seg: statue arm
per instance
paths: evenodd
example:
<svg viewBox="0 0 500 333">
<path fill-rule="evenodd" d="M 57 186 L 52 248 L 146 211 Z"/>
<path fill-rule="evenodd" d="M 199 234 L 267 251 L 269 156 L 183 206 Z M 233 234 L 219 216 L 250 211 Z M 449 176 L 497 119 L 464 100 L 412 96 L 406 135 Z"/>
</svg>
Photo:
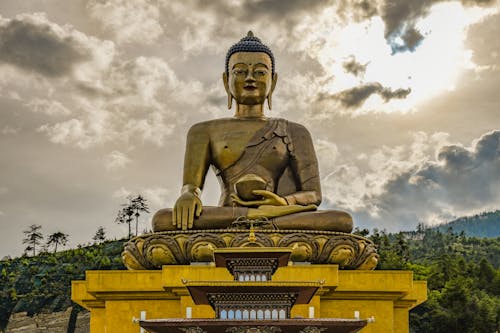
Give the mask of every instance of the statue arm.
<svg viewBox="0 0 500 333">
<path fill-rule="evenodd" d="M 192 228 L 195 218 L 200 216 L 202 209 L 202 204 L 200 199 L 201 191 L 203 187 L 207 171 L 210 164 L 210 140 L 208 128 L 206 123 L 195 124 L 189 131 L 187 138 L 185 154 L 183 180 L 183 185 L 180 198 L 179 196 L 172 211 L 172 223 L 178 228 L 184 230 Z"/>
<path fill-rule="evenodd" d="M 184 162 L 183 179 L 183 189 L 191 190 L 192 188 L 193 191 L 197 189 L 202 190 L 204 185 L 205 179 L 210 163 L 210 140 L 208 127 L 208 123 L 199 123 L 192 126 L 188 133 L 187 138 Z"/>
<path fill-rule="evenodd" d="M 318 165 L 318 163 L 311 137 L 309 132 L 304 126 L 289 122 L 289 134 L 292 140 L 293 148 L 290 159 L 290 165 L 295 178 L 297 192 L 285 196 L 285 199 L 289 205 L 319 205 L 322 199 Z"/>
</svg>

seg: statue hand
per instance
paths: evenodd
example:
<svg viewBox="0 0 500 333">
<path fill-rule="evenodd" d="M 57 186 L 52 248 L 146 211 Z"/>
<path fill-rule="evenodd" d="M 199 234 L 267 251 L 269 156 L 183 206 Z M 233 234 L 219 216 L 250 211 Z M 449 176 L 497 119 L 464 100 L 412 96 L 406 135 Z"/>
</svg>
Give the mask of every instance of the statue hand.
<svg viewBox="0 0 500 333">
<path fill-rule="evenodd" d="M 235 194 L 231 194 L 232 201 L 241 206 L 250 207 L 266 205 L 275 206 L 287 206 L 288 204 L 286 200 L 278 195 L 270 191 L 264 190 L 253 190 L 252 193 L 257 196 L 261 196 L 263 199 L 250 201 L 245 201 L 241 199 Z"/>
<path fill-rule="evenodd" d="M 195 217 L 199 217 L 202 211 L 202 205 L 201 201 L 197 195 L 191 192 L 185 192 L 179 197 L 174 206 L 172 213 L 172 222 L 175 227 L 176 225 L 178 229 L 186 230 L 192 228 Z"/>
</svg>

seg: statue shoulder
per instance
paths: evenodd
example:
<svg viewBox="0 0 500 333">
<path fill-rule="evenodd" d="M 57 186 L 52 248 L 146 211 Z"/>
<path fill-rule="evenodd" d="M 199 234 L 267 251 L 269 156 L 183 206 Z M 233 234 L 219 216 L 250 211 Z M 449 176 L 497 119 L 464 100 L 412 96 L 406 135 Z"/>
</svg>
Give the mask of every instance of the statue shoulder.
<svg viewBox="0 0 500 333">
<path fill-rule="evenodd" d="M 293 136 L 297 136 L 298 135 L 300 136 L 305 135 L 309 135 L 310 137 L 310 133 L 308 129 L 303 125 L 302 124 L 283 119 L 283 121 L 286 121 L 287 123 L 287 129 L 289 134 Z"/>
<path fill-rule="evenodd" d="M 231 119 L 232 118 L 220 118 L 218 119 L 214 119 L 201 122 L 193 124 L 190 128 L 189 131 L 188 135 L 209 134 L 212 130 L 213 129 L 217 129 L 217 127 L 221 126 L 224 124 L 228 123 Z"/>
</svg>

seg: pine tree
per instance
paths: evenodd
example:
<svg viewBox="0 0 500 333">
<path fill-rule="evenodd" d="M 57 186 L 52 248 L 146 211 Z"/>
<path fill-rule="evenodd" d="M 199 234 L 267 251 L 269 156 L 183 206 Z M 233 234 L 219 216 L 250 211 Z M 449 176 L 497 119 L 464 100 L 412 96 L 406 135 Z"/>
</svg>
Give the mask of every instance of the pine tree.
<svg viewBox="0 0 500 333">
<path fill-rule="evenodd" d="M 93 239 L 95 243 L 100 243 L 106 240 L 106 237 L 104 228 L 101 226 L 99 226 L 95 234 L 92 239 Z"/>
<path fill-rule="evenodd" d="M 140 194 L 136 197 L 128 197 L 128 203 L 121 205 L 124 207 L 119 210 L 118 214 L 115 220 L 115 222 L 119 224 L 126 223 L 128 226 L 128 235 L 129 239 L 132 235 L 131 224 L 135 217 L 135 236 L 139 235 L 138 234 L 138 224 L 141 211 L 142 212 L 149 212 L 149 208 L 147 204 L 147 200 Z"/>
<path fill-rule="evenodd" d="M 39 229 L 43 228 L 39 225 L 34 224 L 29 226 L 27 230 L 23 231 L 24 235 L 25 233 L 25 237 L 23 240 L 23 244 L 27 244 L 29 245 L 25 248 L 25 252 L 33 251 L 32 252 L 33 256 L 37 255 L 36 254 L 36 247 L 40 245 L 43 238 L 43 236 Z"/>
<path fill-rule="evenodd" d="M 147 202 L 145 198 L 139 194 L 137 197 L 131 199 L 130 201 L 130 205 L 133 211 L 134 211 L 135 223 L 135 236 L 139 235 L 138 234 L 138 219 L 140 215 L 140 212 L 145 212 L 149 213 L 149 208 L 147 204 Z"/>
<path fill-rule="evenodd" d="M 49 235 L 48 237 L 47 246 L 54 246 L 54 253 L 58 251 L 57 250 L 58 245 L 66 245 L 68 241 L 68 236 L 70 235 L 60 232 L 56 232 L 54 233 Z"/>
</svg>

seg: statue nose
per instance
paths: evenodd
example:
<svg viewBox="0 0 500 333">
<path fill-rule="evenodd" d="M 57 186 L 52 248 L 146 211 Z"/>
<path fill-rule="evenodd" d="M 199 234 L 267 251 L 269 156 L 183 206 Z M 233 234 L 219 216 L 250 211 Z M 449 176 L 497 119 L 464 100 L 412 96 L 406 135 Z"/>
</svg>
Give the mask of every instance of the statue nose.
<svg viewBox="0 0 500 333">
<path fill-rule="evenodd" d="M 245 82 L 254 82 L 255 80 L 254 74 L 253 71 L 249 70 L 247 73 L 246 77 L 245 78 Z"/>
</svg>

